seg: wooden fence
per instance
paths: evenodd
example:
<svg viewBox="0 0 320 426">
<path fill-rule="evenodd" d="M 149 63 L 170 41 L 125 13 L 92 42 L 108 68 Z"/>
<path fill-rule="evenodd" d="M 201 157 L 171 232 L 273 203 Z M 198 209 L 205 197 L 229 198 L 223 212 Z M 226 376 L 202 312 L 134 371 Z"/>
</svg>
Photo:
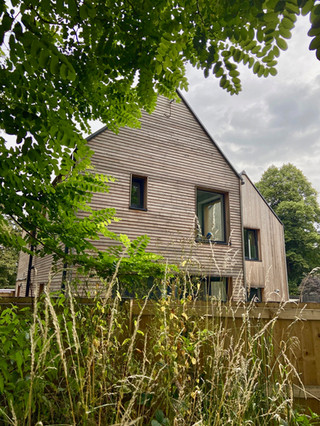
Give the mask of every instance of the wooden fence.
<svg viewBox="0 0 320 426">
<path fill-rule="evenodd" d="M 315 412 L 320 413 L 320 304 L 312 303 L 288 303 L 281 305 L 277 303 L 258 303 L 249 309 L 251 323 L 260 322 L 267 322 L 275 318 L 273 326 L 273 336 L 275 344 L 275 353 L 282 343 L 294 338 L 298 344 L 294 346 L 292 357 L 301 380 L 294 385 L 294 396 L 298 404 L 310 407 Z M 247 314 L 248 310 L 247 304 L 222 305 L 220 314 L 225 320 L 226 324 L 230 321 L 230 326 L 243 321 L 243 316 Z M 184 308 L 188 316 L 192 315 L 210 318 L 217 316 L 217 305 L 198 301 L 186 304 Z M 128 320 L 133 324 L 134 320 L 140 313 L 143 302 L 139 303 L 134 300 L 127 300 L 123 304 L 128 313 Z M 0 308 L 13 304 L 21 307 L 33 305 L 33 298 L 0 298 Z M 142 326 L 151 325 L 154 313 L 154 302 L 148 301 L 142 313 Z M 93 303 L 92 299 L 81 298 L 78 302 L 89 304 Z M 171 304 L 173 310 L 176 304 Z"/>
</svg>

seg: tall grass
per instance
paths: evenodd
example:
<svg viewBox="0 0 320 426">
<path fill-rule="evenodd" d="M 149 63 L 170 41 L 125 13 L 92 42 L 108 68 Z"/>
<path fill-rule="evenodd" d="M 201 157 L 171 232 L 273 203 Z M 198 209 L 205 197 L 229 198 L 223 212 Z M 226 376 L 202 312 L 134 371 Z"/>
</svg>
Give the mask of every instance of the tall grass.
<svg viewBox="0 0 320 426">
<path fill-rule="evenodd" d="M 132 310 L 132 302 L 124 302 L 118 293 L 107 287 L 104 298 L 97 297 L 88 304 L 82 304 L 73 297 L 68 285 L 66 294 L 53 297 L 47 293 L 35 301 L 33 310 L 3 309 L 0 318 L 1 357 L 0 364 L 0 423 L 19 425 L 150 425 L 240 425 L 301 424 L 299 418 L 311 425 L 306 416 L 298 416 L 293 407 L 292 380 L 298 377 L 295 368 L 288 355 L 293 341 L 282 342 L 280 349 L 274 350 L 273 331 L 277 318 L 264 322 L 250 320 L 250 306 L 241 319 L 232 314 L 237 307 L 222 304 L 213 300 L 202 303 L 202 315 L 197 310 L 197 305 L 186 300 L 173 300 L 168 296 L 156 301 L 148 300 L 154 289 L 143 300 L 133 302 L 140 308 Z M 111 284 L 117 286 L 115 276 Z"/>
</svg>

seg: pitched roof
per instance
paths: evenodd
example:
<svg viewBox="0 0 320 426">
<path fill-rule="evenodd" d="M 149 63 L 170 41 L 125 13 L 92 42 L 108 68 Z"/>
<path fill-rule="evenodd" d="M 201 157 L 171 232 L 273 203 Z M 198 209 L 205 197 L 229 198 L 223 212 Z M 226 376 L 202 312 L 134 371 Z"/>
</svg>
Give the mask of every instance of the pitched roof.
<svg viewBox="0 0 320 426">
<path fill-rule="evenodd" d="M 201 128 L 215 147 L 227 163 L 232 170 L 240 180 L 242 180 L 241 173 L 240 175 L 225 155 L 221 149 L 211 136 L 197 115 L 191 107 L 183 96 L 180 91 L 177 91 L 177 94 L 193 116 Z M 100 134 L 101 133 L 108 129 L 107 126 L 103 126 L 103 127 L 87 137 L 86 140 L 89 141 Z"/>
</svg>

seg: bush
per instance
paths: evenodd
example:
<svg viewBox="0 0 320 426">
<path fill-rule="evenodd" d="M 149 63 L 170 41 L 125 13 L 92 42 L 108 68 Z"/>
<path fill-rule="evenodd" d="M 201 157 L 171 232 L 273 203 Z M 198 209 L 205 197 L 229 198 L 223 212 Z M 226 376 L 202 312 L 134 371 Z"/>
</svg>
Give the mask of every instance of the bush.
<svg viewBox="0 0 320 426">
<path fill-rule="evenodd" d="M 222 313 L 225 307 L 215 301 L 202 302 L 202 307 L 215 315 L 199 315 L 186 300 L 174 301 L 167 297 L 155 302 L 144 298 L 137 313 L 132 312 L 132 302 L 123 302 L 120 296 L 106 299 L 96 298 L 88 304 L 80 303 L 69 294 L 53 297 L 46 294 L 34 303 L 34 309 L 5 308 L 0 314 L 0 397 L 2 422 L 6 424 L 22 424 L 147 425 L 223 425 L 256 424 L 260 425 L 281 424 L 312 424 L 311 416 L 297 414 L 293 408 L 292 384 L 296 371 L 287 356 L 289 341 L 275 357 L 272 333 L 276 318 L 266 323 L 253 323 L 250 319 L 250 307 L 240 322 L 234 318 L 227 319 Z"/>
</svg>

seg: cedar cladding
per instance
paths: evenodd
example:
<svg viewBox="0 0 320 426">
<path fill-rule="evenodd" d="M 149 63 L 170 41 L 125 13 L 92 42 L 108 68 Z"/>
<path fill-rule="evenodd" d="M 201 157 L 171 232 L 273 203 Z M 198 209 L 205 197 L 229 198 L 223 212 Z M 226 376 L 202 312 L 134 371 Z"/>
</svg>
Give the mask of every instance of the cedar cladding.
<svg viewBox="0 0 320 426">
<path fill-rule="evenodd" d="M 190 273 L 226 277 L 231 279 L 234 300 L 245 299 L 243 284 L 243 261 L 240 195 L 240 178 L 184 102 L 172 103 L 166 98 L 159 97 L 156 111 L 150 115 L 142 113 L 141 129 L 122 128 L 117 135 L 105 129 L 88 138 L 89 145 L 94 152 L 91 160 L 96 172 L 116 177 L 116 182 L 110 184 L 109 194 L 93 194 L 91 206 L 96 209 L 111 207 L 116 209 L 116 215 L 122 221 L 112 223 L 108 228 L 114 232 L 126 234 L 132 239 L 144 234 L 148 235 L 150 239 L 148 250 L 164 256 L 164 261 L 177 264 Z M 196 212 L 196 188 L 212 190 L 225 194 L 227 239 L 226 244 L 195 243 Z M 50 273 L 52 260 L 51 255 L 44 258 L 34 260 L 33 289 L 47 281 L 50 274 L 51 278 L 51 290 L 59 290 L 61 286 L 63 266 L 57 267 L 55 273 Z M 130 209 L 130 188 L 132 175 L 147 177 L 147 211 Z M 103 237 L 100 241 L 95 241 L 95 245 L 102 250 L 115 243 Z"/>
<path fill-rule="evenodd" d="M 241 188 L 243 211 L 243 228 L 254 229 L 258 231 L 259 261 L 245 260 L 246 282 L 247 287 L 257 287 L 264 288 L 264 294 L 263 301 L 287 301 L 289 297 L 287 279 L 284 233 L 283 225 L 245 173 L 242 176 L 245 184 Z"/>
<path fill-rule="evenodd" d="M 232 278 L 235 299 L 242 298 L 243 270 L 242 236 L 240 202 L 240 181 L 239 176 L 230 165 L 183 101 L 179 103 L 171 103 L 160 96 L 156 110 L 151 116 L 143 112 L 140 129 L 122 128 L 118 134 L 105 130 L 88 139 L 94 153 L 92 160 L 96 172 L 111 175 L 116 178 L 116 182 L 110 184 L 110 192 L 106 194 L 95 194 L 92 201 L 93 208 L 116 207 L 116 216 L 122 220 L 111 225 L 110 229 L 118 233 L 125 233 L 132 239 L 140 235 L 147 234 L 150 238 L 148 250 L 163 255 L 169 262 L 187 266 L 190 272 L 216 276 L 224 276 Z M 226 194 L 227 244 L 195 243 L 196 205 L 196 187 L 212 190 Z M 147 177 L 147 211 L 142 211 L 129 209 L 130 199 L 130 184 L 132 175 Z M 103 239 L 95 243 L 101 250 L 113 242 Z"/>
</svg>

